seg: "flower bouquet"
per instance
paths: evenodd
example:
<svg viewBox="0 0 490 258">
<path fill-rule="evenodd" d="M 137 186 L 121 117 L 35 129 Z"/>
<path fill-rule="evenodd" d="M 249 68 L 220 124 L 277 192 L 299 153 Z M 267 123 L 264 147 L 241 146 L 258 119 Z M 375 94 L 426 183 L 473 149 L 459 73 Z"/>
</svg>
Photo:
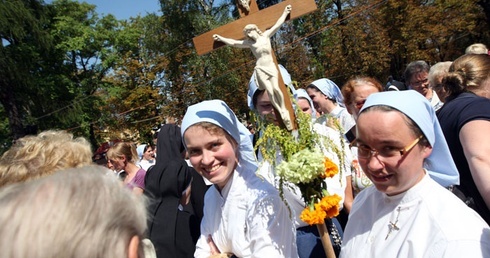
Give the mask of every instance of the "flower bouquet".
<svg viewBox="0 0 490 258">
<path fill-rule="evenodd" d="M 332 140 L 325 136 L 318 133 L 312 128 L 311 118 L 301 112 L 297 112 L 296 116 L 298 124 L 298 131 L 292 133 L 273 125 L 268 125 L 262 128 L 263 132 L 262 136 L 257 143 L 257 148 L 259 148 L 264 159 L 269 161 L 275 167 L 277 176 L 280 178 L 280 191 L 282 196 L 284 195 L 282 191 L 283 183 L 288 182 L 295 185 L 300 189 L 302 197 L 305 203 L 305 207 L 300 215 L 300 219 L 310 225 L 317 225 L 327 257 L 336 257 L 325 224 L 325 219 L 336 217 L 339 213 L 341 197 L 335 194 L 329 194 L 328 188 L 325 178 L 332 177 L 341 172 L 339 166 L 343 169 L 343 146 L 341 149 L 333 147 Z M 338 158 L 341 164 L 337 165 L 329 158 L 325 154 L 325 152 L 334 153 Z M 277 150 L 279 150 L 283 160 L 277 164 Z M 342 135 L 339 129 L 339 137 L 343 137 Z"/>
</svg>

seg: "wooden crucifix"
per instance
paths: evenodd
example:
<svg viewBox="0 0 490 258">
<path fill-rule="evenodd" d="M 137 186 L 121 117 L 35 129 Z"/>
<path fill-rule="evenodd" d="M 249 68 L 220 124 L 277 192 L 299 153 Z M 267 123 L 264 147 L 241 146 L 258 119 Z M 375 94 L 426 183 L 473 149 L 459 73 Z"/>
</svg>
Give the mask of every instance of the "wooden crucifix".
<svg viewBox="0 0 490 258">
<path fill-rule="evenodd" d="M 316 4 L 314 0 L 288 0 L 259 11 L 255 0 L 237 0 L 239 11 L 241 18 L 221 27 L 200 35 L 193 39 L 196 50 L 200 56 L 225 45 L 229 45 L 241 48 L 250 48 L 257 59 L 255 70 L 258 88 L 267 91 L 275 110 L 275 113 L 281 126 L 291 131 L 297 128 L 294 112 L 287 88 L 284 83 L 281 75 L 279 71 L 279 67 L 270 43 L 270 38 L 286 20 L 294 19 L 317 9 Z"/>
</svg>

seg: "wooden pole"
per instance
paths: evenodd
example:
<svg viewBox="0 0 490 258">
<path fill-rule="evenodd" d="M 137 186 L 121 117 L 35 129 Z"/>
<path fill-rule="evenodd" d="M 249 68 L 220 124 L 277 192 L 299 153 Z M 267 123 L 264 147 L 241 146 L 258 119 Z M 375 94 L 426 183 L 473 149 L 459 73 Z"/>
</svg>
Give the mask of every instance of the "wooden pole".
<svg viewBox="0 0 490 258">
<path fill-rule="evenodd" d="M 328 231 L 326 227 L 325 223 L 321 223 L 323 224 L 316 224 L 319 232 L 324 250 L 327 258 L 336 258 L 335 252 L 333 248 L 333 246 L 330 239 Z"/>
</svg>

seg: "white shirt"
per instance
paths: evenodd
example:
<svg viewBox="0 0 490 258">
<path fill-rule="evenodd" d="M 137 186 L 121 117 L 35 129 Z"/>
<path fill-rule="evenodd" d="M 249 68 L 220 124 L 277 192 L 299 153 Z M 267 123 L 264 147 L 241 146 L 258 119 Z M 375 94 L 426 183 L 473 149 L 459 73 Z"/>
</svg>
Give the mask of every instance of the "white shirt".
<svg viewBox="0 0 490 258">
<path fill-rule="evenodd" d="M 354 118 L 350 115 L 346 109 L 338 105 L 328 114 L 328 116 L 323 115 L 317 118 L 315 122 L 321 124 L 325 126 L 329 126 L 327 124 L 329 116 L 338 119 L 340 126 L 341 126 L 344 134 L 350 130 L 355 124 L 355 122 Z"/>
<path fill-rule="evenodd" d="M 490 228 L 480 216 L 449 191 L 441 186 L 427 175 L 419 183 L 404 193 L 394 196 L 388 196 L 376 190 L 374 186 L 361 191 L 355 199 L 344 234 L 341 257 L 431 257 L 435 258 L 448 257 L 490 257 Z M 390 223 L 394 224 L 397 228 L 389 227 Z"/>
<path fill-rule="evenodd" d="M 355 124 L 355 122 L 354 118 L 350 115 L 346 109 L 338 105 L 330 113 L 330 115 L 339 119 L 340 124 L 342 127 L 344 131 L 342 132 L 344 133 L 348 132 Z"/>
<path fill-rule="evenodd" d="M 208 258 L 210 254 L 210 248 L 206 237 L 210 235 L 221 253 L 232 253 L 238 257 L 298 257 L 296 245 L 295 232 L 290 212 L 274 187 L 252 173 L 241 175 L 235 171 L 232 177 L 219 194 L 218 188 L 212 187 L 206 192 L 205 198 L 204 215 L 201 225 L 201 235 L 196 245 L 195 258 Z"/>
<path fill-rule="evenodd" d="M 309 225 L 302 221 L 299 216 L 305 207 L 305 203 L 302 197 L 300 189 L 295 185 L 288 182 L 284 182 L 283 189 L 284 197 L 288 204 L 291 209 L 294 220 L 294 227 L 297 228 L 303 227 Z M 262 160 L 262 156 L 259 151 L 258 159 L 261 160 L 257 174 L 262 178 L 275 186 L 278 190 L 280 186 L 279 181 L 280 178 L 275 174 L 275 170 L 271 164 L 267 160 Z"/>
<path fill-rule="evenodd" d="M 430 102 L 435 111 L 439 110 L 443 105 L 444 104 L 440 99 L 435 91 L 431 89 L 432 91 L 432 99 L 431 97 Z"/>
<path fill-rule="evenodd" d="M 143 159 L 141 160 L 140 161 L 138 165 L 143 169 L 146 171 L 147 171 L 149 167 L 155 165 L 155 160 L 151 160 L 151 161 Z"/>
</svg>

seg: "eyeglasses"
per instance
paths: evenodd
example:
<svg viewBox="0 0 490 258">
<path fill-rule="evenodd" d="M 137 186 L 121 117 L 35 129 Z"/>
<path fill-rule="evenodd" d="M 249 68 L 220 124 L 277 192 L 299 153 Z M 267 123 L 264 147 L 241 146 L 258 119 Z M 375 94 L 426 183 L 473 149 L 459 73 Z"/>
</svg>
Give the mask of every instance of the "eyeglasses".
<svg viewBox="0 0 490 258">
<path fill-rule="evenodd" d="M 428 78 L 418 81 L 414 82 L 412 82 L 410 84 L 411 87 L 413 87 L 417 88 L 428 83 Z"/>
<path fill-rule="evenodd" d="M 364 159 L 369 159 L 374 156 L 380 156 L 386 158 L 390 158 L 399 156 L 402 157 L 415 147 L 418 142 L 423 138 L 423 135 L 420 135 L 420 136 L 407 146 L 402 149 L 390 148 L 384 148 L 383 150 L 379 151 L 371 148 L 363 144 L 358 143 L 354 141 L 352 145 L 357 146 L 358 150 L 358 157 Z"/>
</svg>

